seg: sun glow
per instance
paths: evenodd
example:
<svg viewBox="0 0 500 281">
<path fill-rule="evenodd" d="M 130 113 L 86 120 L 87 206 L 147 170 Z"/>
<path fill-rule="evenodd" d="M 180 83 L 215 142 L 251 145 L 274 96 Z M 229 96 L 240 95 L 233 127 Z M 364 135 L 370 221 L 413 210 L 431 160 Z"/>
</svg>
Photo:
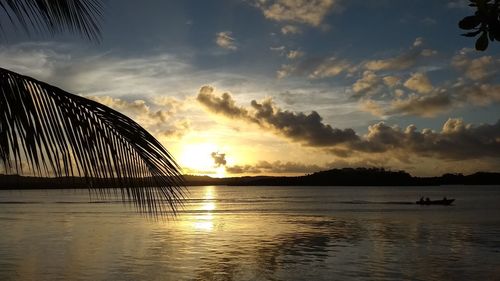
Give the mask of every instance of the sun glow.
<svg viewBox="0 0 500 281">
<path fill-rule="evenodd" d="M 224 177 L 226 173 L 225 172 L 225 167 L 221 166 L 216 167 L 214 160 L 211 155 L 214 152 L 218 152 L 220 148 L 216 145 L 211 143 L 195 143 L 193 144 L 186 144 L 182 149 L 181 155 L 179 159 L 179 162 L 182 167 L 184 167 L 187 172 L 202 175 L 206 175 L 214 177 Z"/>
</svg>

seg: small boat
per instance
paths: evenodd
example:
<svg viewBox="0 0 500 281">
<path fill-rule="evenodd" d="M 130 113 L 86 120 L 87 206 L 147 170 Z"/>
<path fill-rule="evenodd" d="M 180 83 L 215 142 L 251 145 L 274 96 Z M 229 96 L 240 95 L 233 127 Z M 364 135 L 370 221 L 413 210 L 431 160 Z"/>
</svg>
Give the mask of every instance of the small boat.
<svg viewBox="0 0 500 281">
<path fill-rule="evenodd" d="M 422 200 L 416 201 L 416 204 L 421 205 L 450 205 L 456 200 L 454 199 L 444 199 L 440 200 Z"/>
</svg>

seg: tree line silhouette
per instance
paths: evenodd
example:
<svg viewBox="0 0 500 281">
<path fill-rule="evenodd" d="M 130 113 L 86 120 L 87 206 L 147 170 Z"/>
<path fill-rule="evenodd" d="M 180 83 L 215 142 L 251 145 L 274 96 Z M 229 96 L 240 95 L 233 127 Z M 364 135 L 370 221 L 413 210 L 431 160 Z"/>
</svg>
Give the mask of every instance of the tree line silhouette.
<svg viewBox="0 0 500 281">
<path fill-rule="evenodd" d="M 468 175 L 447 173 L 441 176 L 429 177 L 415 177 L 404 171 L 392 171 L 381 168 L 342 168 L 316 172 L 301 176 L 250 176 L 219 178 L 214 178 L 206 176 L 185 175 L 186 185 L 191 186 L 219 185 L 236 186 L 427 186 L 450 185 L 500 185 L 500 173 L 484 172 L 478 172 Z M 26 177 L 15 175 L 0 175 L 0 189 L 42 189 L 49 188 L 56 189 L 79 188 L 87 188 L 86 179 L 81 177 L 60 177 L 56 178 Z M 112 178 L 97 178 L 99 186 L 113 188 L 119 187 L 120 183 Z M 155 183 L 148 178 L 137 178 L 135 184 L 153 188 Z"/>
</svg>

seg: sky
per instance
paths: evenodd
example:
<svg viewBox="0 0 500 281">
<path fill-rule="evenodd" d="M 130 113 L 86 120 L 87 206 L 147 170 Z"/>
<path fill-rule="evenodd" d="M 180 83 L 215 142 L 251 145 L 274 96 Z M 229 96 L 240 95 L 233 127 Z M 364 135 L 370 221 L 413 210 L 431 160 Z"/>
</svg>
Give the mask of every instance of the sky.
<svg viewBox="0 0 500 281">
<path fill-rule="evenodd" d="M 352 0 L 309 0 L 145 1 L 105 0 L 104 16 L 101 25 L 102 41 L 91 42 L 71 34 L 28 36 L 7 27 L 0 43 L 0 66 L 49 83 L 72 93 L 98 101 L 134 119 L 156 137 L 171 153 L 187 174 L 218 176 L 269 175 L 299 175 L 332 168 L 353 167 L 382 167 L 393 170 L 405 170 L 414 175 L 427 176 L 449 173 L 472 173 L 478 171 L 500 171 L 500 44 L 494 41 L 485 52 L 474 51 L 474 39 L 461 36 L 458 20 L 473 13 L 466 1 Z"/>
</svg>

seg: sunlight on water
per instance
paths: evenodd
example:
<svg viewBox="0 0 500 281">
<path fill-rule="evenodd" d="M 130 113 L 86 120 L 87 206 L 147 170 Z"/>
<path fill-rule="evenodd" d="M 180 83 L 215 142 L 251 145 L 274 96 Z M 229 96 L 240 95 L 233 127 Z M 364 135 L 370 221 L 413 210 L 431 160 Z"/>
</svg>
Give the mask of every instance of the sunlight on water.
<svg viewBox="0 0 500 281">
<path fill-rule="evenodd" d="M 195 221 L 193 224 L 194 228 L 198 230 L 202 230 L 209 231 L 213 229 L 213 215 L 212 211 L 216 210 L 216 204 L 217 203 L 213 202 L 215 195 L 214 186 L 208 186 L 204 188 L 203 201 L 200 210 L 203 214 L 194 216 Z"/>
</svg>

